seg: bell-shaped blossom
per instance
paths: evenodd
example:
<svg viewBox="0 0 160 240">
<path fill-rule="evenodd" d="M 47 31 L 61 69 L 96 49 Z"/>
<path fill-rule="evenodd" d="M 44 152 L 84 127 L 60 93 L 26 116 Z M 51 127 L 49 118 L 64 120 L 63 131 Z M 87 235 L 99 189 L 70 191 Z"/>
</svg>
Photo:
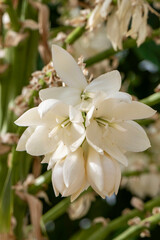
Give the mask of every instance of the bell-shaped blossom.
<svg viewBox="0 0 160 240">
<path fill-rule="evenodd" d="M 55 165 L 52 170 L 52 182 L 56 197 L 57 196 L 59 195 L 60 192 L 63 196 L 71 196 L 71 201 L 72 201 L 78 197 L 81 192 L 85 189 L 86 185 L 85 163 L 84 161 L 82 148 L 80 148 L 73 153 L 69 153 L 65 158 L 59 160 Z"/>
<path fill-rule="evenodd" d="M 119 163 L 115 160 L 105 153 L 106 154 L 101 155 L 94 150 L 93 148 L 89 147 L 88 157 L 87 162 L 87 178 L 89 183 L 96 192 L 103 198 L 107 196 L 111 196 L 113 193 L 117 194 L 119 188 L 121 177 L 121 172 Z"/>
<path fill-rule="evenodd" d="M 117 99 L 110 98 L 103 101 L 97 105 L 93 106 L 87 114 L 86 121 L 86 137 L 87 141 L 95 150 L 101 154 L 105 152 L 115 159 L 122 163 L 122 164 L 127 165 L 127 159 L 124 153 L 128 151 L 134 152 L 138 152 L 143 151 L 150 147 L 150 142 L 143 128 L 137 123 L 131 120 L 138 119 L 147 118 L 152 116 L 155 112 L 152 108 L 142 103 L 135 101 L 126 102 L 117 100 Z"/>
<path fill-rule="evenodd" d="M 85 137 L 85 129 L 83 123 L 83 118 L 81 112 L 68 105 L 57 100 L 51 99 L 47 99 L 49 100 L 44 101 L 37 107 L 31 109 L 26 112 L 18 119 L 17 119 L 15 123 L 20 126 L 28 126 L 28 127 L 23 134 L 20 139 L 16 150 L 22 151 L 26 150 L 29 154 L 37 156 L 51 153 L 55 151 L 60 143 L 61 141 L 67 147 L 68 147 L 70 151 L 75 151 L 82 143 Z M 60 156 L 64 154 L 63 152 L 59 152 Z"/>
<path fill-rule="evenodd" d="M 58 46 L 54 45 L 52 47 L 53 65 L 58 75 L 61 79 L 67 86 L 65 87 L 56 87 L 44 89 L 40 91 L 40 97 L 42 101 L 49 99 L 58 99 L 66 103 L 74 106 L 83 103 L 83 107 L 85 104 L 87 111 L 90 107 L 90 102 L 94 98 L 102 91 L 105 96 L 110 97 L 114 95 L 116 98 L 116 94 L 118 94 L 121 86 L 121 77 L 118 71 L 115 70 L 111 72 L 102 75 L 95 79 L 89 84 L 87 82 L 80 68 L 76 62 L 70 54 L 62 48 Z"/>
</svg>

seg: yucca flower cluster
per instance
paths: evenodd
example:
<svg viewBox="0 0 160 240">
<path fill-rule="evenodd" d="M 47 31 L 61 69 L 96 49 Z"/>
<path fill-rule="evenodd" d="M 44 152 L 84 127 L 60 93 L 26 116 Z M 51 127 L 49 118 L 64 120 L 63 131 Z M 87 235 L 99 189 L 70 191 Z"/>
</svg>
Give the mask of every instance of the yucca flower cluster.
<svg viewBox="0 0 160 240">
<path fill-rule="evenodd" d="M 157 15 L 159 14 L 151 8 L 147 1 L 141 0 L 118 0 L 116 5 L 114 5 L 112 0 L 100 0 L 95 6 L 88 20 L 87 25 L 88 29 L 92 30 L 98 26 L 102 25 L 106 20 L 106 34 L 112 45 L 115 50 L 119 49 L 123 49 L 123 39 L 129 37 L 136 39 L 137 46 L 140 46 L 145 40 L 149 33 L 148 29 L 148 25 L 147 21 L 149 12 L 150 11 Z"/>
<path fill-rule="evenodd" d="M 146 105 L 136 101 L 132 101 L 132 97 L 129 94 L 119 91 L 121 86 L 121 77 L 118 71 L 113 71 L 102 75 L 88 84 L 81 70 L 71 55 L 59 46 L 52 45 L 53 65 L 58 75 L 65 84 L 63 87 L 56 87 L 44 89 L 39 92 L 40 99 L 42 100 L 38 107 L 34 107 L 23 114 L 15 123 L 20 126 L 28 126 L 21 137 L 17 146 L 17 150 L 22 151 L 26 150 L 30 154 L 36 156 L 44 155 L 43 163 L 48 163 L 48 169 L 52 169 L 52 182 L 56 197 L 60 193 L 64 196 L 71 196 L 71 201 L 77 198 L 81 192 L 90 186 L 103 198 L 117 192 L 120 184 L 121 176 L 120 164 L 127 166 L 127 160 L 125 153 L 129 151 L 134 152 L 138 152 L 143 151 L 150 147 L 150 142 L 145 132 L 141 126 L 132 120 L 151 117 L 156 112 Z"/>
</svg>

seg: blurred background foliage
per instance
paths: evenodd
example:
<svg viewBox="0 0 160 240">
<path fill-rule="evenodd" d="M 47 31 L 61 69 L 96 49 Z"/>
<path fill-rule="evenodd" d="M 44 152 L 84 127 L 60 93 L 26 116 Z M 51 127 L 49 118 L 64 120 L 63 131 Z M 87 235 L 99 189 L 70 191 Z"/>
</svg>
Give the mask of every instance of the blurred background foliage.
<svg viewBox="0 0 160 240">
<path fill-rule="evenodd" d="M 148 129 L 156 123 L 155 131 L 160 137 L 160 122 L 158 122 L 160 107 L 160 41 L 159 16 L 149 11 L 148 20 L 150 31 L 148 37 L 140 47 L 136 46 L 135 39 L 131 42 L 124 38 L 124 50 L 114 50 L 108 40 L 104 50 L 95 28 L 92 33 L 95 43 L 89 53 L 85 50 L 85 44 L 93 45 L 89 36 L 90 32 L 84 28 L 88 17 L 94 8 L 97 3 L 83 0 L 79 1 L 51 0 L 38 1 L 30 0 L 1 0 L 0 5 L 0 96 L 0 125 L 1 129 L 0 156 L 0 239 L 45 239 L 64 240 L 68 239 L 77 240 L 86 239 L 90 240 L 95 239 L 141 239 L 139 233 L 145 229 L 135 230 L 135 234 L 120 238 L 120 234 L 129 228 L 128 220 L 139 215 L 142 220 L 150 216 L 147 212 L 160 205 L 160 182 L 157 193 L 152 194 L 145 194 L 140 196 L 129 187 L 123 184 L 119 191 L 118 195 L 110 198 L 102 199 L 90 190 L 86 201 L 83 196 L 81 202 L 74 208 L 70 207 L 70 201 L 61 197 L 55 197 L 50 180 L 50 175 L 45 164 L 41 166 L 40 162 L 42 158 L 34 158 L 23 152 L 16 152 L 15 149 L 17 141 L 23 130 L 14 126 L 14 119 L 28 108 L 35 106 L 39 103 L 38 94 L 39 89 L 50 86 L 54 86 L 54 71 L 50 65 L 51 57 L 50 47 L 52 43 L 59 44 L 71 52 L 76 59 L 81 56 L 80 52 L 86 52 L 84 59 L 88 66 L 89 74 L 93 73 L 93 77 L 113 69 L 118 69 L 121 73 L 123 81 L 122 90 L 127 91 L 137 99 L 143 99 L 148 104 L 153 106 L 157 111 L 157 116 L 145 122 L 140 122 Z M 150 173 L 149 163 L 146 168 L 142 167 L 138 173 L 131 168 L 125 169 L 123 174 L 126 179 L 141 175 Z M 154 151 L 146 152 L 158 170 L 160 165 L 159 149 L 160 138 Z M 150 232 L 144 232 L 144 240 L 150 235 L 150 239 L 157 240 L 160 234 L 160 226 L 155 224 L 153 228 L 147 227 Z M 154 10 L 160 14 L 160 1 L 147 1 Z M 144 211 L 131 201 L 134 196 L 141 198 L 141 204 L 145 204 Z M 125 219 L 123 219 L 122 210 L 138 208 Z M 116 218 L 120 218 L 120 222 L 111 224 Z M 146 97 L 154 94 L 155 98 L 150 100 Z M 86 11 L 79 21 L 81 10 Z M 81 215 L 75 212 L 81 206 Z M 99 34 L 103 37 L 104 33 L 103 28 Z M 158 183 L 152 182 L 151 189 Z M 72 220 L 73 213 L 78 215 Z M 94 57 L 95 63 L 89 63 Z M 113 5 L 117 5 L 117 1 L 113 1 Z M 102 54 L 100 60 L 97 54 Z M 76 19 L 74 25 L 72 19 Z M 33 75 L 33 71 L 39 71 Z M 41 218 L 41 226 L 38 225 Z"/>
</svg>

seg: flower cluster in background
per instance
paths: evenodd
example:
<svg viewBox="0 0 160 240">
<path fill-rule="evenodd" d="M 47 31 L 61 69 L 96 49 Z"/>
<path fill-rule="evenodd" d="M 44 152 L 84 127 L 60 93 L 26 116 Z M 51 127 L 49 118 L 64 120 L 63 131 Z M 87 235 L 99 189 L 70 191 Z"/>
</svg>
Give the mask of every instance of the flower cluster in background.
<svg viewBox="0 0 160 240">
<path fill-rule="evenodd" d="M 123 39 L 129 37 L 136 39 L 137 46 L 140 46 L 145 40 L 151 30 L 148 25 L 147 21 L 148 17 L 149 10 L 155 14 L 159 15 L 146 1 L 142 0 L 130 0 L 132 1 L 125 0 L 121 0 L 117 1 L 117 5 L 113 4 L 112 0 L 100 0 L 92 12 L 88 20 L 87 27 L 88 29 L 92 30 L 98 26 L 103 24 L 107 18 L 106 30 L 106 34 L 108 38 L 111 42 L 113 47 L 115 50 L 123 48 Z"/>
<path fill-rule="evenodd" d="M 71 200 L 76 199 L 80 193 L 90 186 L 103 198 L 117 192 L 120 184 L 121 176 L 120 164 L 127 166 L 128 162 L 125 153 L 129 151 L 134 152 L 138 152 L 143 151 L 150 147 L 150 142 L 145 132 L 141 126 L 132 120 L 151 117 L 156 112 L 146 105 L 136 101 L 132 101 L 131 95 L 119 91 L 121 86 L 121 77 L 118 71 L 109 72 L 98 77 L 88 84 L 81 70 L 71 55 L 59 46 L 52 45 L 53 65 L 59 77 L 67 86 L 48 88 L 40 91 L 39 95 L 42 101 L 38 107 L 34 107 L 23 114 L 15 123 L 20 126 L 28 126 L 18 143 L 17 150 L 22 151 L 26 150 L 30 154 L 36 156 L 45 155 L 42 163 L 48 163 L 48 169 L 52 169 L 52 182 L 56 197 L 60 193 L 64 196 L 71 196 Z"/>
</svg>

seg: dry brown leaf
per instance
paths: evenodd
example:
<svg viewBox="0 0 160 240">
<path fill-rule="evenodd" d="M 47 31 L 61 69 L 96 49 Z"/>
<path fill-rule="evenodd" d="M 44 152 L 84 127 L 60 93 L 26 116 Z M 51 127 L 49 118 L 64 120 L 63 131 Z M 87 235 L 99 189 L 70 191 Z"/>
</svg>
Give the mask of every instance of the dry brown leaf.
<svg viewBox="0 0 160 240">
<path fill-rule="evenodd" d="M 40 157 L 34 157 L 33 167 L 32 168 L 32 172 L 35 178 L 36 178 L 40 175 L 41 171 L 41 166 L 42 168 L 41 161 Z"/>
<path fill-rule="evenodd" d="M 4 65 L 0 65 L 0 74 L 1 74 L 6 71 L 9 66 L 9 64 L 2 64 Z"/>
<path fill-rule="evenodd" d="M 45 64 L 49 63 L 50 60 L 51 62 L 51 51 L 48 45 L 49 27 L 49 11 L 48 7 L 44 4 L 30 0 L 31 5 L 35 8 L 38 9 L 39 13 L 38 15 L 39 31 L 41 36 L 41 40 L 39 46 L 39 51 L 42 58 Z"/>
<path fill-rule="evenodd" d="M 19 1 L 20 0 L 12 0 L 13 4 L 13 7 L 16 8 L 17 8 Z"/>
<path fill-rule="evenodd" d="M 0 143 L 0 155 L 2 155 L 10 151 L 11 147 L 6 145 L 4 145 Z"/>
<path fill-rule="evenodd" d="M 5 40 L 5 44 L 4 42 L 5 47 L 13 47 L 17 46 L 20 42 L 27 38 L 29 34 L 27 32 L 23 33 L 18 33 L 11 30 L 9 30 L 6 35 Z"/>
<path fill-rule="evenodd" d="M 43 240 L 43 237 L 41 233 L 40 221 L 42 214 L 42 204 L 40 200 L 34 196 L 29 194 L 25 192 L 16 191 L 16 193 L 22 200 L 26 201 L 29 207 L 31 222 L 34 228 L 34 231 L 35 239 L 39 240 Z"/>
<path fill-rule="evenodd" d="M 46 192 L 42 191 L 39 191 L 36 195 L 37 197 L 42 198 L 43 198 L 48 205 L 51 205 L 51 201 L 50 203 L 47 193 L 46 195 Z"/>
<path fill-rule="evenodd" d="M 39 24 L 35 21 L 31 19 L 26 19 L 26 20 L 22 22 L 22 27 L 23 29 L 28 28 L 32 30 L 36 30 L 39 29 Z"/>
<path fill-rule="evenodd" d="M 11 145 L 16 144 L 18 143 L 19 137 L 17 134 L 13 133 L 7 133 L 2 135 L 1 136 L 1 140 L 3 144 L 7 144 Z"/>
<path fill-rule="evenodd" d="M 3 233 L 5 234 L 0 234 L 0 240 L 16 240 L 16 237 L 11 233 Z"/>
</svg>

